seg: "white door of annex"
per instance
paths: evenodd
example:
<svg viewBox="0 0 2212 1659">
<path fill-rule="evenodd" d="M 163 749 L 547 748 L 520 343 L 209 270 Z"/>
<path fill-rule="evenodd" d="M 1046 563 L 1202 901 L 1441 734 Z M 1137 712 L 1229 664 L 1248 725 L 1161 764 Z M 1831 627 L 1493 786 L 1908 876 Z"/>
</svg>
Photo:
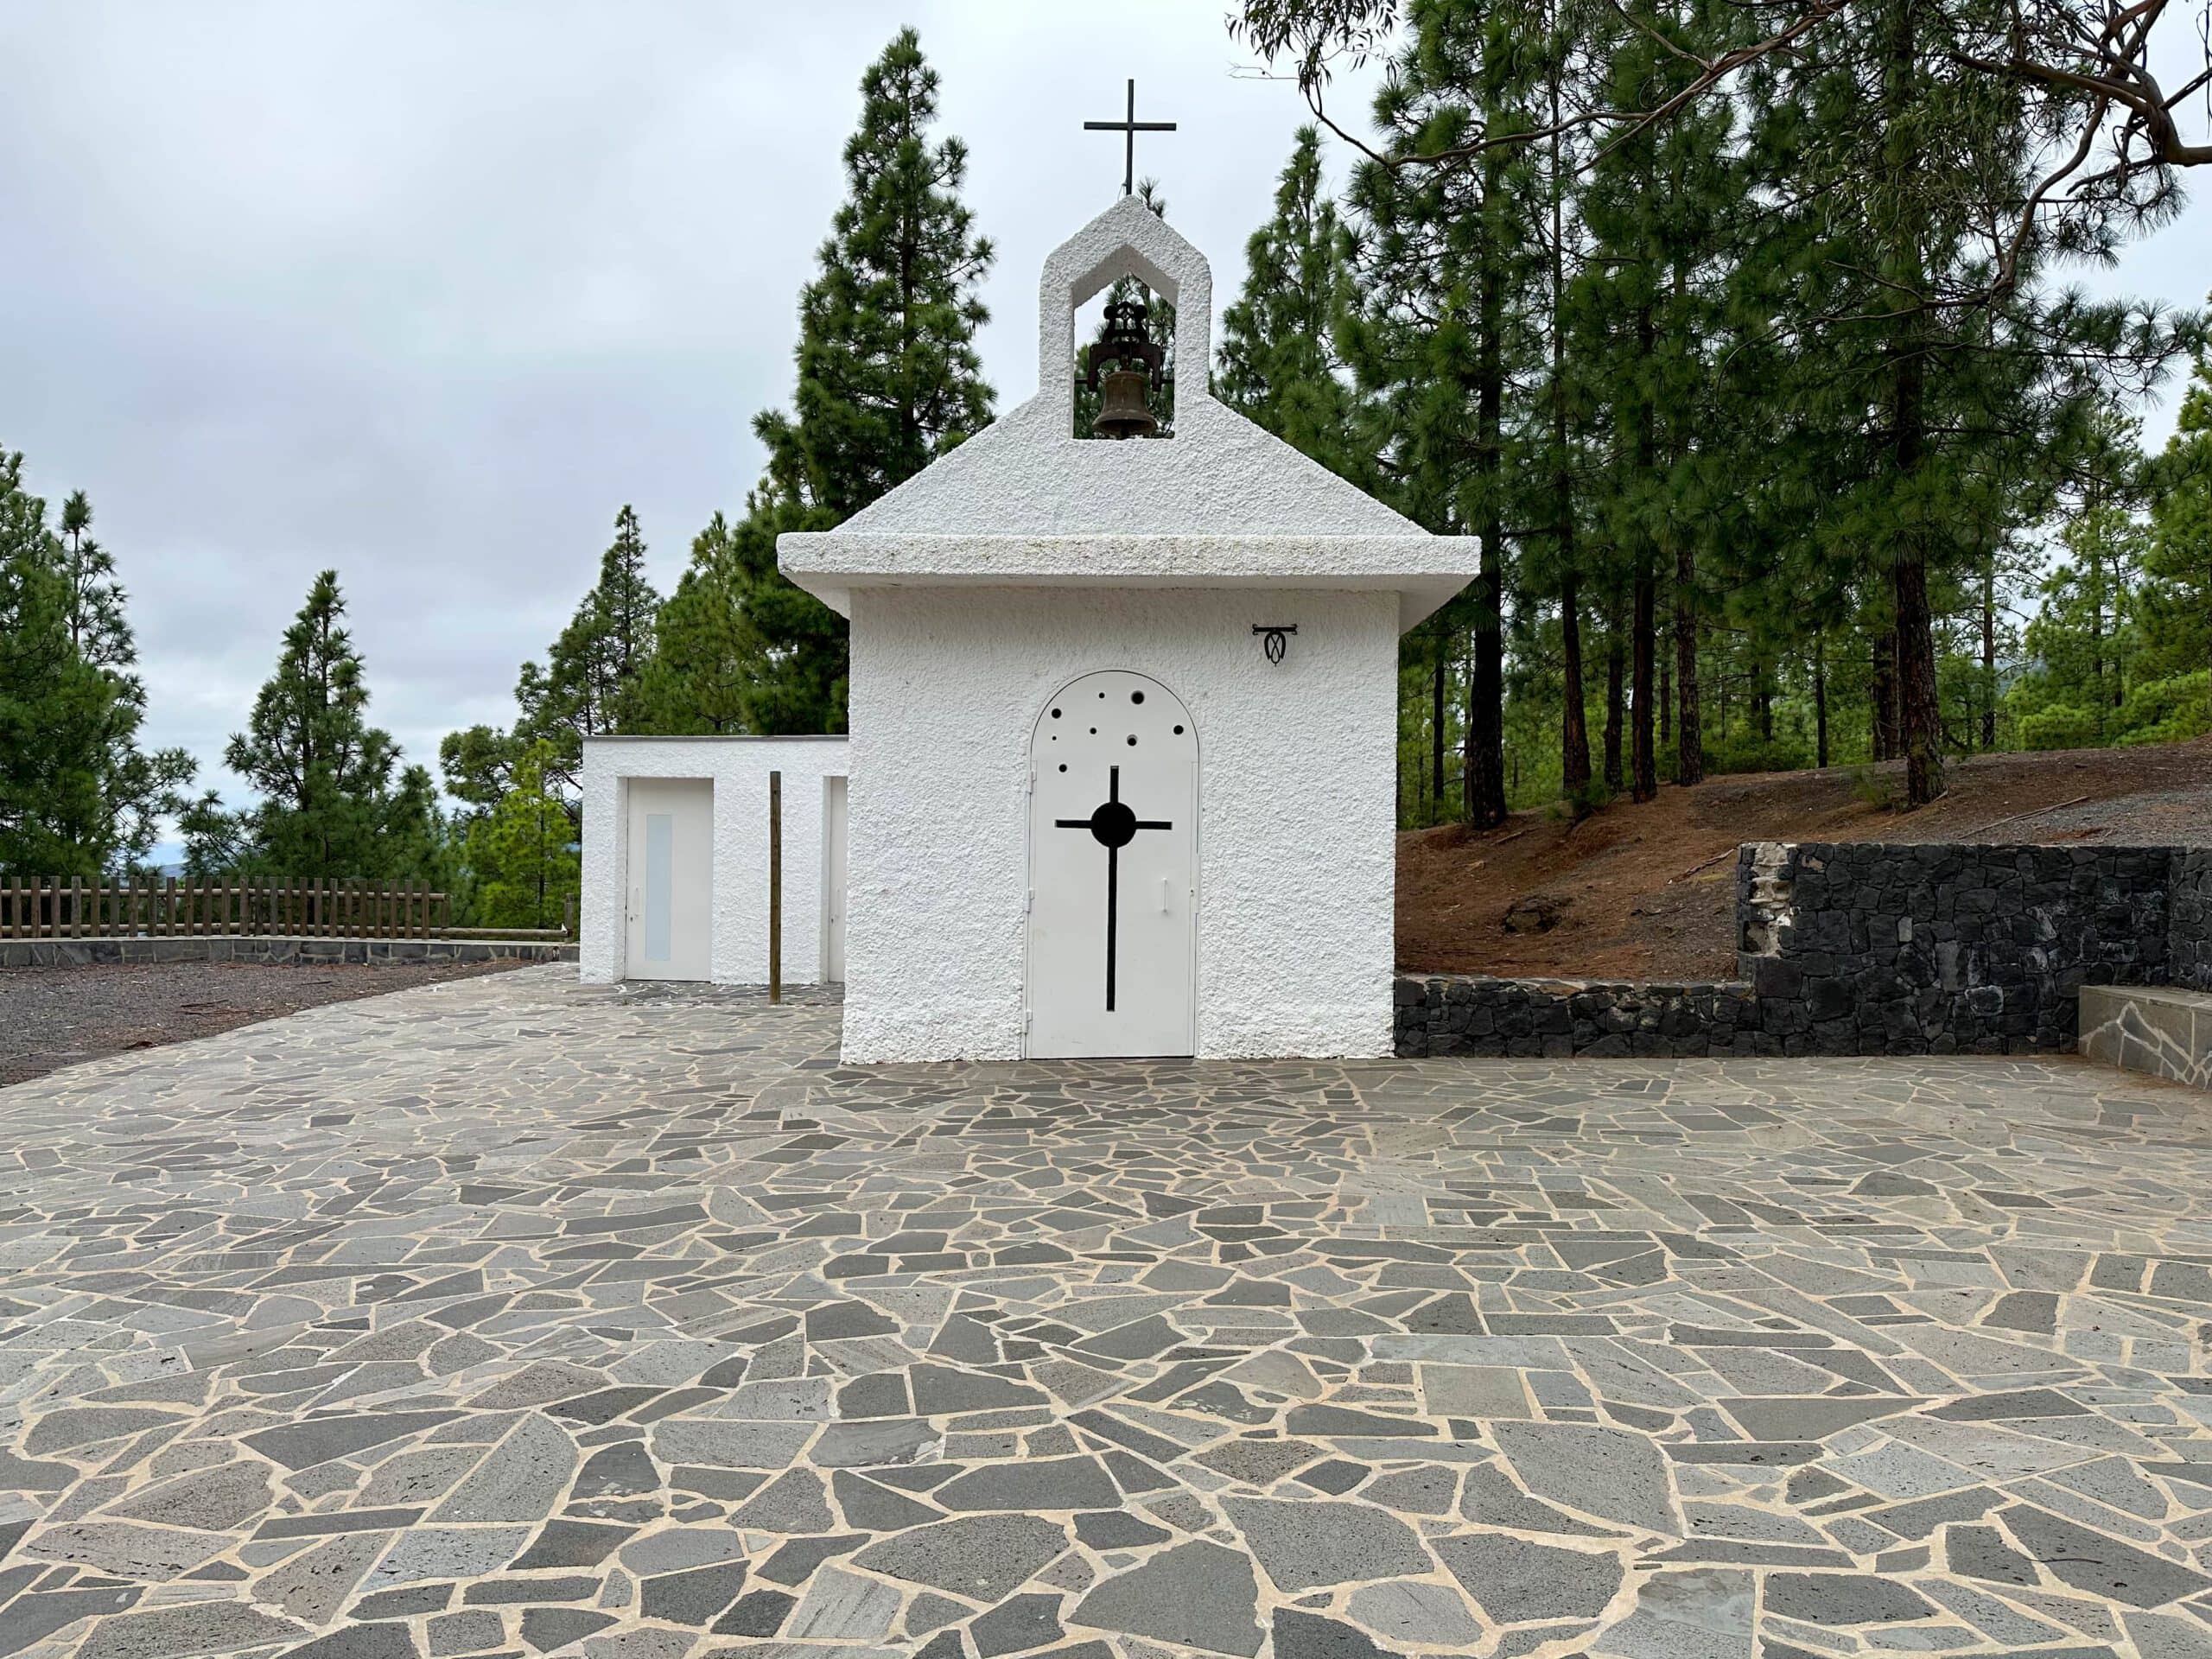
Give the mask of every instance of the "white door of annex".
<svg viewBox="0 0 2212 1659">
<path fill-rule="evenodd" d="M 823 907 L 820 976 L 825 982 L 842 983 L 845 976 L 845 954 L 849 793 L 847 777 L 830 774 L 823 779 L 823 851 L 822 866 Z"/>
<path fill-rule="evenodd" d="M 629 783 L 626 889 L 627 931 L 625 977 L 641 980 L 705 980 L 709 977 L 712 906 L 712 783 L 705 779 L 632 779 Z"/>
<path fill-rule="evenodd" d="M 1039 1058 L 1190 1055 L 1195 1049 L 1198 743 L 1189 715 L 1175 695 L 1147 677 L 1122 670 L 1085 674 L 1055 696 L 1039 716 L 1031 742 L 1030 889 L 1027 943 L 1027 1055 Z"/>
</svg>

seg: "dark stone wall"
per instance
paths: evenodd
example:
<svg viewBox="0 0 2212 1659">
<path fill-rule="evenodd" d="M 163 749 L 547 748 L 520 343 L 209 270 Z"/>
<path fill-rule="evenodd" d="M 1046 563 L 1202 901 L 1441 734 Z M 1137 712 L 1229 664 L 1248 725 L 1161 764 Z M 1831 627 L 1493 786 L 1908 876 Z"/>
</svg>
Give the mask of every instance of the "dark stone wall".
<svg viewBox="0 0 2212 1659">
<path fill-rule="evenodd" d="M 1401 1057 L 1562 1058 L 1704 1057 L 1780 1052 L 1761 1037 L 1758 1003 L 1748 985 L 1738 983 L 1605 983 L 1442 976 L 1399 978 L 1395 989 L 1395 1051 Z"/>
<path fill-rule="evenodd" d="M 2174 851 L 2169 884 L 2168 983 L 2192 989 L 2212 993 L 2212 849 L 2190 849 Z"/>
<path fill-rule="evenodd" d="M 2159 982 L 2169 952 L 2168 883 L 2174 849 L 1859 843 L 1750 843 L 1738 854 L 1739 972 L 1761 998 L 1764 1029 L 1783 1039 L 1783 1052 L 1827 1054 L 1989 1052 L 2071 1049 L 2076 1034 L 2077 994 L 2082 985 Z"/>
<path fill-rule="evenodd" d="M 1738 982 L 1703 984 L 1607 984 L 1458 976 L 1402 977 L 1396 983 L 1395 1046 L 1400 1056 L 1550 1057 L 1984 1053 L 2071 1050 L 2077 1036 L 2078 993 L 2083 984 L 2177 983 L 2212 990 L 2212 849 L 2131 847 L 1766 842 L 1744 845 L 1738 861 Z"/>
</svg>

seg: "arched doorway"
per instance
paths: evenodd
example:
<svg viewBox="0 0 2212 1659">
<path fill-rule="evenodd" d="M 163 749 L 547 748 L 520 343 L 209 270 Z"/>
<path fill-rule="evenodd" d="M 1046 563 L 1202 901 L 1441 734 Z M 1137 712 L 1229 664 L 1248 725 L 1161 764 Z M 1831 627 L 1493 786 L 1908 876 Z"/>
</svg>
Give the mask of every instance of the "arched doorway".
<svg viewBox="0 0 2212 1659">
<path fill-rule="evenodd" d="M 1188 1055 L 1195 1051 L 1196 861 L 1198 747 L 1193 724 L 1180 699 L 1156 681 L 1128 671 L 1108 670 L 1084 675 L 1054 696 L 1038 716 L 1031 743 L 1030 879 L 1027 939 L 1027 1054 L 1039 1058 Z"/>
</svg>

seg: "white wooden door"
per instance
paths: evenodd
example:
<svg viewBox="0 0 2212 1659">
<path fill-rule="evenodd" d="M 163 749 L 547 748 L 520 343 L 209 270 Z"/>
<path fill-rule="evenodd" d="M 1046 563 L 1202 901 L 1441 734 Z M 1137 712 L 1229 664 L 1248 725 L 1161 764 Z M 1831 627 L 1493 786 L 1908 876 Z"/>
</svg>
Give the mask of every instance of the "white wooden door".
<svg viewBox="0 0 2212 1659">
<path fill-rule="evenodd" d="M 823 918 L 820 976 L 825 982 L 841 983 L 844 980 L 848 826 L 848 779 L 833 775 L 823 779 Z"/>
<path fill-rule="evenodd" d="M 1027 939 L 1027 1053 L 1033 1057 L 1189 1055 L 1195 1047 L 1198 747 L 1189 715 L 1175 695 L 1147 677 L 1122 670 L 1084 675 L 1052 699 L 1038 719 L 1031 743 L 1030 889 Z"/>
<path fill-rule="evenodd" d="M 630 779 L 627 857 L 627 939 L 625 976 L 631 979 L 705 981 L 709 976 L 712 902 L 712 784 L 708 779 Z"/>
</svg>

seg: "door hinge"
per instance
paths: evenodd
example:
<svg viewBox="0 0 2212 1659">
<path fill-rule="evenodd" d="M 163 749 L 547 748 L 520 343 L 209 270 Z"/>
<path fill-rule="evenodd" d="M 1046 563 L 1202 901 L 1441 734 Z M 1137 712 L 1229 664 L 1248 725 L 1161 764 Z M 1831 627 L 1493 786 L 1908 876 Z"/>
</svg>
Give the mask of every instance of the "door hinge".
<svg viewBox="0 0 2212 1659">
<path fill-rule="evenodd" d="M 1033 913 L 1034 889 L 1032 887 L 1027 890 L 1025 900 L 1025 913 Z"/>
</svg>

